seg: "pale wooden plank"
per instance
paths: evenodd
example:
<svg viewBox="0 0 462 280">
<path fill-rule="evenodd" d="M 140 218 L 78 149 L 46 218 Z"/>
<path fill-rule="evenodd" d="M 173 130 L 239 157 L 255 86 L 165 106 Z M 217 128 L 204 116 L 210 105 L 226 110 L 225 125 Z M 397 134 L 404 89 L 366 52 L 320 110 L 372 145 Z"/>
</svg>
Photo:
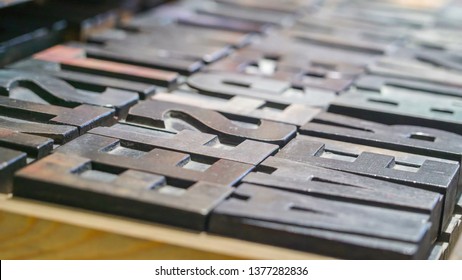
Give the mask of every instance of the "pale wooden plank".
<svg viewBox="0 0 462 280">
<path fill-rule="evenodd" d="M 327 259 L 327 257 L 319 255 L 265 245 L 218 236 L 205 233 L 201 233 L 160 225 L 119 217 L 57 205 L 29 200 L 13 198 L 4 195 L 0 195 L 0 211 L 55 222 L 93 230 L 107 232 L 119 235 L 185 248 L 227 256 L 233 258 L 256 259 Z M 177 257 L 181 259 L 181 254 Z"/>
<path fill-rule="evenodd" d="M 85 228 L 57 222 L 6 212 L 0 212 L 0 259 L 136 259 L 231 259 L 227 256 L 153 241 L 139 239 L 92 229 Z"/>
</svg>

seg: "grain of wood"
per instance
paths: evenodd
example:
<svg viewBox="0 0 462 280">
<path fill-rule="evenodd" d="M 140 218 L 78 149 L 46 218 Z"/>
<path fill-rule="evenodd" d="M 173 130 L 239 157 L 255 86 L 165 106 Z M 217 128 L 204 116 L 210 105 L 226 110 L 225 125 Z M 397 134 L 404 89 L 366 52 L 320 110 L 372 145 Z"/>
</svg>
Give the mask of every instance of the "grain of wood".
<svg viewBox="0 0 462 280">
<path fill-rule="evenodd" d="M 234 259 L 231 257 L 163 243 L 129 237 L 97 230 L 85 228 L 57 222 L 0 211 L 0 259 Z"/>
<path fill-rule="evenodd" d="M 328 257 L 227 238 L 187 231 L 106 215 L 44 203 L 10 198 L 0 194 L 0 259 L 241 259 L 326 259 Z M 460 238 L 449 259 L 462 259 L 462 242 Z"/>
<path fill-rule="evenodd" d="M 49 256 L 40 254 L 35 258 L 64 258 L 65 251 L 69 250 L 64 246 L 59 248 L 58 244 L 63 244 L 64 240 L 69 240 L 71 231 L 81 231 L 79 240 L 77 236 L 72 242 L 80 244 L 74 250 L 81 250 L 89 255 L 76 256 L 75 258 L 120 258 L 121 253 L 112 247 L 121 246 L 111 238 L 133 238 L 139 241 L 154 242 L 158 248 L 151 248 L 151 253 L 146 257 L 140 253 L 127 254 L 126 259 L 135 259 L 137 255 L 150 259 L 227 259 L 231 258 L 254 259 L 328 259 L 328 257 L 266 245 L 202 233 L 104 214 L 51 204 L 22 199 L 12 199 L 4 195 L 0 195 L 0 219 L 14 222 L 0 222 L 0 258 L 33 258 L 34 255 L 11 253 L 22 250 L 23 247 L 34 247 L 40 252 L 50 250 Z M 105 243 L 109 245 L 94 250 L 86 249 L 92 246 Z M 16 224 L 22 219 L 31 219 L 29 224 L 22 220 L 23 226 L 19 228 Z M 18 244 L 17 248 L 7 250 L 7 243 Z M 20 233 L 24 234 L 23 241 L 14 239 Z M 155 250 L 163 250 L 163 254 L 155 254 Z M 115 236 L 98 237 L 103 233 Z M 66 229 L 67 226 L 72 226 L 73 230 Z M 28 237 L 35 242 L 27 242 Z M 42 222 L 46 225 L 33 225 Z M 136 250 L 131 247 L 124 250 Z M 12 239 L 5 242 L 5 237 Z M 101 251 L 108 250 L 106 254 Z M 65 231 L 61 235 L 60 230 Z"/>
</svg>

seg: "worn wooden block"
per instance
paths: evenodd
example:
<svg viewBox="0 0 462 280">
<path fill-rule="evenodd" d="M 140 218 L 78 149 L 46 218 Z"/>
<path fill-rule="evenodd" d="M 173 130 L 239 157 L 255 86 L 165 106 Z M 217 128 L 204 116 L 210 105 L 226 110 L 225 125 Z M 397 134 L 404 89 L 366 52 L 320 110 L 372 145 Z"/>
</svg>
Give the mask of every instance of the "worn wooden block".
<svg viewBox="0 0 462 280">
<path fill-rule="evenodd" d="M 279 11 L 272 10 L 256 9 L 250 9 L 246 7 L 234 5 L 228 5 L 221 3 L 216 3 L 205 1 L 200 2 L 195 2 L 198 4 L 193 3 L 195 12 L 199 14 L 210 15 L 227 19 L 234 19 L 242 21 L 246 21 L 259 23 L 270 24 L 278 26 L 286 26 L 291 23 L 294 19 L 294 15 Z"/>
<path fill-rule="evenodd" d="M 146 67 L 178 72 L 185 74 L 190 74 L 199 70 L 203 65 L 202 61 L 207 61 L 213 57 L 212 61 L 222 57 L 229 52 L 229 47 L 225 44 L 218 46 L 212 46 L 204 44 L 195 38 L 195 41 L 190 41 L 189 49 L 181 42 L 187 34 L 178 34 L 179 38 L 176 38 L 171 35 L 176 32 L 169 27 L 158 26 L 158 29 L 140 31 L 136 28 L 129 27 L 122 29 L 108 29 L 101 32 L 90 37 L 89 42 L 94 44 L 78 44 L 74 43 L 71 45 L 80 47 L 85 50 L 87 55 L 96 58 L 104 60 L 115 61 Z M 164 40 L 157 40 L 158 36 L 163 36 Z"/>
<path fill-rule="evenodd" d="M 444 209 L 442 213 L 441 225 L 442 229 L 449 223 L 455 207 L 455 201 L 460 175 L 460 167 L 458 162 L 416 155 L 360 145 L 326 139 L 300 136 L 290 142 L 276 155 L 277 157 L 310 165 L 362 175 L 405 185 L 442 194 L 444 202 Z"/>
<path fill-rule="evenodd" d="M 38 157 L 46 157 L 21 171 L 16 178 L 16 195 L 117 214 L 276 245 L 348 258 L 428 258 L 446 258 L 451 244 L 439 241 L 432 247 L 437 233 L 450 242 L 461 223 L 449 218 L 455 203 L 455 212 L 461 212 L 462 205 L 457 204 L 457 180 L 462 160 L 461 137 L 445 131 L 462 133 L 456 99 L 461 98 L 461 58 L 456 47 L 432 38 L 416 45 L 411 42 L 417 33 L 433 26 L 458 28 L 457 21 L 448 23 L 459 10 L 408 8 L 385 1 L 327 1 L 285 0 L 281 1 L 229 0 L 181 1 L 159 11 L 136 15 L 132 23 L 123 21 L 115 28 L 107 29 L 118 17 L 114 10 L 75 3 L 60 8 L 55 0 L 46 0 L 50 10 L 36 11 L 44 17 L 65 17 L 73 27 L 79 26 L 88 41 L 59 46 L 37 54 L 30 61 L 39 65 L 11 67 L 31 75 L 53 77 L 68 82 L 76 91 L 48 90 L 56 86 L 49 81 L 14 80 L 0 101 L 0 170 L 21 161 L 15 152 L 2 161 L 1 149 L 27 150 L 26 163 Z M 103 96 L 109 88 L 128 91 L 147 101 L 135 106 L 135 101 L 123 103 L 113 96 L 95 101 L 93 93 Z M 114 108 L 117 112 L 96 111 L 88 104 Z M 371 80 L 367 72 L 387 76 L 385 81 Z M 308 144 L 300 134 L 322 137 Z M 331 104 L 330 110 L 360 119 L 323 113 Z M 28 136 L 49 136 L 44 143 Z M 150 97 L 161 86 L 167 92 Z M 452 99 L 424 97 L 427 95 L 448 96 Z M 402 42 L 405 49 L 397 52 L 395 47 Z M 63 145 L 53 155 L 48 155 L 57 145 Z M 357 77 L 355 88 L 344 94 Z M 115 114 L 120 122 L 111 126 Z M 459 196 L 462 189 L 462 180 L 459 175 Z M 36 35 L 50 32 L 41 28 Z M 45 46 L 33 45 L 34 52 Z"/>
<path fill-rule="evenodd" d="M 41 135 L 52 138 L 58 145 L 67 142 L 84 133 L 94 127 L 102 125 L 111 125 L 115 122 L 113 109 L 99 107 L 87 105 L 80 105 L 73 108 L 69 108 L 20 100 L 0 96 L 0 127 L 9 128 L 16 131 L 30 134 Z"/>
<path fill-rule="evenodd" d="M 416 125 L 440 129 L 462 134 L 462 123 L 461 119 L 462 113 L 460 106 L 462 103 L 462 93 L 458 87 L 440 86 L 429 83 L 421 83 L 414 81 L 409 82 L 405 81 L 401 83 L 395 79 L 391 79 L 376 77 L 367 77 L 357 81 L 357 88 L 340 96 L 330 104 L 327 111 L 365 119 L 373 121 L 378 121 L 387 124 L 399 124 Z"/>
<path fill-rule="evenodd" d="M 216 184 L 202 182 L 194 183 L 176 181 L 153 173 L 136 171 L 128 169 L 111 172 L 90 159 L 73 155 L 56 153 L 37 162 L 25 168 L 17 173 L 15 178 L 14 195 L 24 197 L 41 200 L 132 217 L 200 230 L 204 229 L 207 216 L 216 205 L 232 192 L 232 188 Z"/>
<path fill-rule="evenodd" d="M 351 84 L 354 77 L 362 73 L 364 69 L 357 66 L 339 63 L 327 60 L 317 63 L 316 59 L 307 54 L 280 51 L 278 52 L 267 52 L 261 51 L 255 48 L 249 47 L 238 51 L 223 59 L 206 67 L 205 71 L 219 71 L 240 73 L 265 77 L 270 77 L 278 80 L 291 82 L 292 87 L 300 89 L 309 88 L 316 88 L 336 92 L 340 92 L 348 88 Z"/>
<path fill-rule="evenodd" d="M 313 88 L 303 87 L 301 89 L 293 87 L 291 82 L 262 77 L 243 74 L 239 73 L 217 72 L 209 72 L 207 73 L 197 73 L 189 77 L 187 81 L 187 85 L 200 93 L 212 95 L 233 97 L 240 96 L 260 99 L 277 104 L 289 105 L 292 104 L 301 104 L 319 107 L 326 107 L 336 96 L 336 92 Z"/>
<path fill-rule="evenodd" d="M 62 146 L 55 150 L 56 153 L 63 153 L 69 155 L 76 155 L 90 159 L 96 164 L 104 166 L 110 170 L 130 169 L 144 172 L 153 173 L 177 179 L 193 182 L 203 181 L 225 185 L 233 185 L 249 172 L 253 169 L 253 165 L 228 160 L 212 158 L 207 156 L 200 156 L 160 149 L 155 149 L 144 144 L 133 146 L 133 143 L 111 137 L 107 137 L 93 134 L 86 134 Z"/>
<path fill-rule="evenodd" d="M 181 3 L 171 3 L 173 4 L 164 5 L 154 10 L 144 13 L 143 17 L 148 18 L 151 20 L 157 20 L 160 22 L 171 22 L 180 25 L 190 26 L 198 28 L 202 28 L 231 31 L 246 33 L 265 33 L 271 28 L 271 24 L 265 23 L 260 23 L 252 21 L 232 18 L 225 18 L 213 15 L 200 14 L 186 6 L 181 5 Z"/>
<path fill-rule="evenodd" d="M 441 84 L 420 80 L 416 80 L 396 77 L 373 75 L 365 75 L 358 78 L 355 82 L 355 87 L 360 90 L 371 91 L 392 97 L 392 93 L 399 92 L 397 93 L 403 92 L 407 93 L 414 92 L 426 96 L 426 95 L 443 98 L 446 97 L 451 97 L 457 100 L 462 97 L 462 93 L 458 87 L 451 84 Z"/>
<path fill-rule="evenodd" d="M 302 12 L 310 10 L 318 1 L 311 1 L 289 0 L 271 0 L 263 2 L 256 0 L 214 0 L 215 2 L 240 7 L 246 9 L 264 11 L 272 11 L 291 14 L 297 14 Z"/>
<path fill-rule="evenodd" d="M 299 104 L 293 104 L 289 105 L 277 104 L 259 99 L 250 97 L 236 96 L 230 98 L 217 95 L 213 96 L 202 94 L 186 89 L 180 89 L 166 93 L 160 92 L 151 98 L 152 100 L 170 102 L 198 107 L 219 112 L 226 116 L 231 116 L 234 118 L 249 118 L 273 121 L 299 126 L 303 125 L 310 120 L 321 111 L 321 109 Z"/>
<path fill-rule="evenodd" d="M 307 86 L 326 88 L 330 88 L 336 91 L 342 90 L 350 84 L 351 80 L 364 73 L 366 66 L 360 63 L 341 59 L 346 56 L 339 55 L 338 57 L 328 52 L 315 55 L 304 51 L 302 46 L 294 44 L 290 44 L 290 41 L 283 41 L 288 45 L 290 52 L 284 48 L 279 48 L 275 45 L 261 43 L 257 42 L 246 48 L 238 50 L 227 58 L 209 66 L 205 69 L 220 71 L 234 71 L 250 73 L 259 73 L 266 76 L 272 76 L 283 79 L 285 75 L 292 73 L 296 74 L 293 80 L 295 84 L 303 84 Z"/>
<path fill-rule="evenodd" d="M 225 159 L 254 165 L 258 164 L 266 158 L 276 152 L 279 147 L 276 145 L 258 142 L 250 140 L 246 140 L 239 144 L 235 145 L 221 143 L 219 138 L 215 135 L 188 130 L 184 130 L 180 131 L 176 134 L 159 130 L 155 130 L 143 127 L 129 125 L 121 123 L 110 127 L 101 127 L 93 129 L 89 133 L 115 138 L 125 142 L 127 146 L 137 147 L 142 147 L 145 149 L 151 149 L 158 148 L 188 153 L 199 157 L 203 156 L 212 158 L 216 160 Z"/>
<path fill-rule="evenodd" d="M 310 38 L 306 36 L 292 36 L 283 30 L 281 31 L 273 32 L 269 35 L 255 42 L 251 47 L 265 53 L 269 53 L 273 52 L 278 53 L 282 50 L 286 53 L 291 53 L 295 56 L 307 57 L 316 61 L 329 63 L 344 64 L 361 68 L 365 68 L 377 59 L 381 57 L 380 53 L 392 53 L 394 49 L 393 45 L 388 47 L 365 44 L 365 46 L 350 47 L 340 39 L 335 37 L 331 38 L 316 37 Z"/>
<path fill-rule="evenodd" d="M 5 95 L 13 99 L 17 99 L 45 104 L 50 104 L 72 108 L 84 104 L 113 108 L 115 109 L 117 114 L 123 115 L 130 107 L 138 101 L 138 95 L 135 93 L 109 88 L 102 92 L 90 92 L 77 89 L 65 82 L 50 76 L 14 70 L 0 70 L 0 94 Z"/>
<path fill-rule="evenodd" d="M 229 199 L 219 205 L 211 214 L 208 231 L 237 238 L 307 251 L 331 255 L 336 257 L 370 259 L 426 258 L 430 250 L 428 215 L 390 209 L 386 209 L 344 202 L 335 201 L 247 184 L 241 184 Z"/>
<path fill-rule="evenodd" d="M 145 99 L 154 94 L 157 90 L 157 86 L 152 84 L 119 79 L 93 74 L 88 74 L 81 72 L 77 72 L 70 70 L 63 70 L 59 63 L 45 61 L 32 59 L 26 59 L 8 66 L 8 68 L 16 69 L 35 73 L 39 73 L 51 76 L 63 80 L 77 88 L 90 91 L 100 92 L 104 92 L 107 88 L 111 88 L 134 92 L 138 93 L 140 99 Z"/>
<path fill-rule="evenodd" d="M 11 130 L 10 129 L 0 128 L 0 145 L 3 147 L 20 151 L 27 153 L 31 157 L 37 158 L 41 158 L 47 155 L 52 151 L 53 147 L 53 140 L 42 136 L 30 135 Z"/>
<path fill-rule="evenodd" d="M 215 111 L 181 104 L 161 101 L 144 101 L 131 108 L 127 117 L 126 122 L 151 127 L 155 127 L 164 129 L 168 131 L 178 132 L 184 130 L 192 130 L 215 134 L 219 136 L 225 142 L 237 144 L 249 139 L 264 142 L 282 145 L 290 140 L 296 134 L 296 127 L 291 125 L 244 116 L 225 115 Z"/>
<path fill-rule="evenodd" d="M 80 48 L 70 46 L 58 45 L 34 55 L 34 59 L 50 62 L 59 63 L 61 69 L 98 75 L 120 79 L 124 79 L 137 82 L 158 84 L 164 86 L 170 86 L 176 83 L 179 76 L 178 73 L 174 72 L 139 66 L 123 63 L 85 57 L 85 50 Z"/>
<path fill-rule="evenodd" d="M 402 125 L 389 125 L 331 113 L 320 113 L 309 122 L 300 128 L 301 134 L 347 142 L 406 152 L 440 158 L 459 161 L 461 160 L 461 150 L 460 143 L 462 136 L 446 131 L 430 128 L 416 126 Z"/>
<path fill-rule="evenodd" d="M 252 37 L 251 35 L 237 32 L 211 30 L 174 25 L 140 25 L 132 23 L 122 28 L 106 30 L 91 37 L 90 41 L 98 44 L 72 44 L 84 49 L 87 55 L 99 59 L 114 61 L 148 67 L 174 71 L 188 75 L 197 71 L 202 68 L 204 63 L 210 63 L 222 58 L 230 53 L 232 47 L 241 47 L 249 43 Z M 163 40 L 157 40 L 160 36 Z"/>
<path fill-rule="evenodd" d="M 18 170 L 23 167 L 27 165 L 27 154 L 22 152 L 10 149 L 0 147 L 0 193 L 10 193 L 12 189 L 12 182 L 13 174 Z"/>
<path fill-rule="evenodd" d="M 460 144 L 462 139 L 461 136 L 450 132 L 424 127 L 404 125 L 385 125 L 383 124 L 331 113 L 320 113 L 309 122 L 300 128 L 300 133 L 312 136 L 366 145 L 399 151 L 457 161 L 461 164 L 461 149 Z M 459 185 L 457 195 L 461 194 L 462 186 L 459 179 Z"/>
<path fill-rule="evenodd" d="M 10 129 L 2 128 L 0 125 L 0 193 L 10 193 L 12 189 L 12 182 L 13 174 L 18 170 L 36 159 L 44 157 L 52 151 L 53 147 L 53 140 L 45 137 L 21 133 Z"/>
<path fill-rule="evenodd" d="M 386 3 L 384 2 L 357 1 L 359 2 L 351 2 L 346 5 L 338 5 L 333 11 L 332 16 L 337 16 L 357 20 L 361 22 L 372 24 L 384 27 L 399 27 L 411 29 L 411 30 L 420 29 L 434 24 L 437 16 L 438 5 L 435 5 L 431 8 L 427 8 L 428 5 L 413 5 L 408 3 L 387 1 Z"/>
<path fill-rule="evenodd" d="M 245 46 L 251 42 L 253 35 L 240 32 L 208 29 L 198 28 L 173 24 L 167 25 L 160 23 L 152 23 L 144 18 L 138 17 L 129 22 L 121 28 L 133 35 L 140 40 L 139 44 L 148 46 L 153 43 L 153 47 L 158 46 L 172 46 L 172 51 L 176 50 L 181 53 L 190 54 L 195 50 L 204 53 L 203 61 L 210 63 L 220 57 L 214 57 L 210 55 L 206 55 L 205 51 L 215 48 L 221 49 L 220 53 L 226 50 L 222 49 L 228 47 L 233 47 L 237 48 Z M 156 36 L 164 36 L 162 41 L 156 39 Z M 183 43 L 177 46 L 173 46 L 174 43 Z M 108 37 L 109 41 L 114 38 Z M 130 41 L 130 37 L 127 37 L 128 41 Z M 185 45 L 184 43 L 189 43 L 190 45 Z"/>
<path fill-rule="evenodd" d="M 446 62 L 442 62 L 430 57 L 415 58 L 412 53 L 407 52 L 401 55 L 397 55 L 392 57 L 384 57 L 379 59 L 368 67 L 369 72 L 375 75 L 380 75 L 396 77 L 411 80 L 425 81 L 430 83 L 460 87 L 462 85 L 461 80 L 462 74 L 460 70 L 447 68 L 446 66 L 450 66 Z"/>
<path fill-rule="evenodd" d="M 203 64 L 200 57 L 195 57 L 191 54 L 184 54 L 173 51 L 168 57 L 165 57 L 164 53 L 168 52 L 169 47 L 155 49 L 150 46 L 137 45 L 138 40 L 140 39 L 134 38 L 129 41 L 129 40 L 111 43 L 106 45 L 94 44 L 72 43 L 70 46 L 79 48 L 85 51 L 86 56 L 105 61 L 111 61 L 153 69 L 158 69 L 180 73 L 184 75 L 189 75 L 200 70 L 203 66 Z"/>
<path fill-rule="evenodd" d="M 360 52 L 376 55 L 383 55 L 392 51 L 395 46 L 393 43 L 399 39 L 396 38 L 391 40 L 387 38 L 389 42 L 385 40 L 379 40 L 375 41 L 356 33 L 350 34 L 340 31 L 338 33 L 343 35 L 339 36 L 336 34 L 326 34 L 326 32 L 315 32 L 302 28 L 298 29 L 293 29 L 284 31 L 283 34 L 309 44 L 320 46 L 327 46 L 327 47 L 343 49 L 351 51 Z"/>
<path fill-rule="evenodd" d="M 257 173 L 251 173 L 242 180 L 245 182 L 300 193 L 306 195 L 339 201 L 344 201 L 362 205 L 369 205 L 391 209 L 396 209 L 418 213 L 427 213 L 432 224 L 431 229 L 431 239 L 435 240 L 438 235 L 442 230 L 441 227 L 446 226 L 447 221 L 443 219 L 443 209 L 444 205 L 443 196 L 437 193 L 393 183 L 380 181 L 375 179 L 338 171 L 331 170 L 276 157 L 270 157 L 258 166 Z"/>
<path fill-rule="evenodd" d="M 323 33 L 336 36 L 340 38 L 345 38 L 349 40 L 356 36 L 362 41 L 383 42 L 385 46 L 391 44 L 415 34 L 410 29 L 403 26 L 386 26 L 386 23 L 380 24 L 374 24 L 363 21 L 357 18 L 351 18 L 349 14 L 342 14 L 336 13 L 332 10 L 321 10 L 317 13 L 311 14 L 307 14 L 297 20 L 297 24 L 293 27 L 297 30 L 304 30 L 316 33 Z"/>
</svg>

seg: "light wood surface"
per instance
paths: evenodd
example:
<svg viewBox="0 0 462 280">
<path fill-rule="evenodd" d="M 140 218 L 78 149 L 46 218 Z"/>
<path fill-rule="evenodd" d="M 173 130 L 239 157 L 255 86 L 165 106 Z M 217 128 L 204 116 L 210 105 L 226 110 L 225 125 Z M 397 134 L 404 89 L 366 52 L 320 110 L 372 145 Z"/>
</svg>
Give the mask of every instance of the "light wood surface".
<svg viewBox="0 0 462 280">
<path fill-rule="evenodd" d="M 98 230 L 84 228 L 67 224 L 0 211 L 0 259 L 136 259 L 232 259 L 232 257 L 158 242 L 150 241 L 119 235 Z"/>
<path fill-rule="evenodd" d="M 191 231 L 124 218 L 56 205 L 28 200 L 8 198 L 4 195 L 0 195 L 0 259 L 7 259 L 240 259 L 328 259 L 323 256 L 286 249 Z"/>
</svg>

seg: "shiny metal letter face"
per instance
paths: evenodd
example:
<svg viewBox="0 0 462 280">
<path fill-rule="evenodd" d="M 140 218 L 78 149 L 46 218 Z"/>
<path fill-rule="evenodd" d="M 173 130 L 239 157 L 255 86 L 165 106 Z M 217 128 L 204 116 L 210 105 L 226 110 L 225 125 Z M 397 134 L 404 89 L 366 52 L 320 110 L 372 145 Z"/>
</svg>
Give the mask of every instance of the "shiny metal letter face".
<svg viewBox="0 0 462 280">
<path fill-rule="evenodd" d="M 192 182 L 197 182 L 202 181 L 226 185 L 232 185 L 236 183 L 244 176 L 253 169 L 253 165 L 246 164 L 228 160 L 221 159 L 217 160 L 210 157 L 193 155 L 161 149 L 154 149 L 148 145 L 126 141 L 114 138 L 91 134 L 86 134 L 58 148 L 55 153 L 62 153 L 70 155 L 76 155 L 90 159 L 96 164 L 104 165 L 113 170 L 129 169 L 157 174 L 181 180 Z"/>
<path fill-rule="evenodd" d="M 108 88 L 104 93 L 87 92 L 76 89 L 69 84 L 63 81 L 50 76 L 30 73 L 24 71 L 10 70 L 0 70 L 0 94 L 8 96 L 13 99 L 35 102 L 45 104 L 51 104 L 60 106 L 73 108 L 83 104 L 114 108 L 120 114 L 127 111 L 127 109 L 138 101 L 138 96 L 136 93 Z"/>
<path fill-rule="evenodd" d="M 444 210 L 441 223 L 443 228 L 448 224 L 454 208 L 460 169 L 458 162 L 454 161 L 443 161 L 439 159 L 391 151 L 353 144 L 325 139 L 299 136 L 286 145 L 276 156 L 276 157 L 315 166 L 357 174 L 410 186 L 442 194 L 444 199 Z"/>
<path fill-rule="evenodd" d="M 428 215 L 375 207 L 331 200 L 246 184 L 242 184 L 229 199 L 222 203 L 213 211 L 210 219 L 209 228 L 211 232 L 248 240 L 340 257 L 366 259 L 397 259 L 424 258 L 429 254 L 430 246 Z"/>
<path fill-rule="evenodd" d="M 204 230 L 207 216 L 213 208 L 231 193 L 233 189 L 226 186 L 203 182 L 191 183 L 174 180 L 153 173 L 130 170 L 109 170 L 90 159 L 73 155 L 56 153 L 37 162 L 23 169 L 16 174 L 14 186 L 14 195 L 22 197 L 37 199 L 121 215 L 174 225 L 199 230 Z"/>
<path fill-rule="evenodd" d="M 240 143 L 248 139 L 253 140 L 281 145 L 289 141 L 296 134 L 296 127 L 291 125 L 264 120 L 246 117 L 239 117 L 225 116 L 215 111 L 174 103 L 159 101 L 144 101 L 131 108 L 127 118 L 127 122 L 150 127 L 164 128 L 168 131 L 181 131 L 186 129 L 200 131 L 217 135 L 225 141 L 232 143 Z"/>
</svg>

